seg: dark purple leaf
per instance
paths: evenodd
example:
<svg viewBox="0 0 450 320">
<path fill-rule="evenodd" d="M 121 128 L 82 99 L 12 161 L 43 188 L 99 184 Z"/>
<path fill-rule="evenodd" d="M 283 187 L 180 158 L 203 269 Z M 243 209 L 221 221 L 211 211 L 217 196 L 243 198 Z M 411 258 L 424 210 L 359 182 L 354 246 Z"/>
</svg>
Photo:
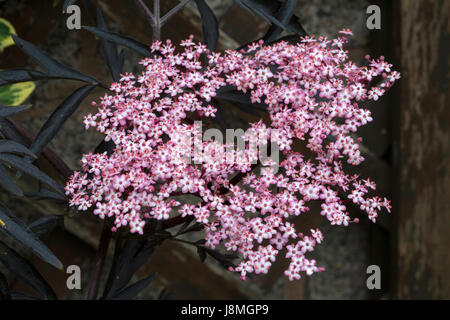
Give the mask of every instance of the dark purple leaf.
<svg viewBox="0 0 450 320">
<path fill-rule="evenodd" d="M 207 255 L 206 256 L 206 252 L 203 247 L 198 246 L 197 248 L 197 252 L 199 256 L 201 262 L 203 263 L 206 259 Z"/>
<path fill-rule="evenodd" d="M 6 106 L 0 103 L 0 117 L 8 117 L 19 113 L 30 108 L 27 106 Z"/>
<path fill-rule="evenodd" d="M 204 0 L 195 0 L 198 9 L 200 13 L 202 19 L 203 33 L 204 40 L 209 50 L 214 51 L 217 45 L 219 34 L 219 29 L 217 19 L 214 13 Z"/>
<path fill-rule="evenodd" d="M 11 153 L 29 156 L 35 158 L 36 158 L 36 155 L 27 148 L 21 144 L 18 143 L 14 141 L 8 140 L 0 140 L 0 153 Z"/>
<path fill-rule="evenodd" d="M 265 104 L 261 103 L 252 103 L 250 96 L 248 93 L 244 93 L 240 91 L 236 90 L 232 91 L 222 92 L 218 92 L 215 98 L 217 99 L 221 99 L 232 102 L 238 105 L 243 104 L 256 108 L 263 110 L 266 110 L 267 106 Z"/>
<path fill-rule="evenodd" d="M 69 74 L 65 75 L 51 75 L 51 74 L 33 70 L 21 69 L 10 69 L 8 70 L 4 70 L 0 71 L 0 86 L 10 84 L 21 82 L 31 81 L 50 80 L 61 79 L 76 80 L 80 80 L 78 76 L 74 78 Z"/>
<path fill-rule="evenodd" d="M 68 118 L 73 114 L 80 104 L 89 94 L 96 86 L 91 85 L 87 85 L 80 88 L 75 91 L 62 102 L 56 109 L 49 118 L 44 124 L 35 138 L 30 148 L 31 151 L 37 154 L 43 150 L 43 149 L 54 137 Z"/>
<path fill-rule="evenodd" d="M 115 33 L 109 32 L 104 31 L 98 28 L 89 26 L 83 26 L 83 28 L 92 33 L 98 36 L 107 40 L 123 46 L 128 48 L 136 52 L 148 57 L 153 55 L 153 54 L 148 46 L 137 41 L 131 38 L 119 35 Z"/>
<path fill-rule="evenodd" d="M 51 300 L 56 300 L 56 295 L 51 287 L 33 265 L 28 261 L 22 257 L 14 250 L 8 247 L 5 243 L 0 240 L 0 262 L 2 262 L 9 271 L 18 276 L 46 298 L 46 299 Z"/>
<path fill-rule="evenodd" d="M 13 194 L 20 197 L 24 195 L 22 191 L 9 176 L 6 170 L 3 165 L 0 164 L 0 185 L 1 185 L 7 190 Z"/>
<path fill-rule="evenodd" d="M 239 258 L 237 255 L 233 254 L 223 254 L 217 251 L 208 248 L 204 248 L 207 254 L 217 261 L 226 269 L 230 267 L 236 267 L 233 263 L 233 261 Z"/>
<path fill-rule="evenodd" d="M 294 13 L 295 8 L 297 3 L 297 0 L 286 0 L 281 6 L 277 15 L 277 17 L 282 24 L 285 25 L 290 21 Z M 273 24 L 269 29 L 265 36 L 263 37 L 264 41 L 264 42 L 268 42 L 272 41 L 276 39 L 278 35 L 280 35 L 283 30 L 283 29 L 278 26 Z"/>
<path fill-rule="evenodd" d="M 63 195 L 59 193 L 56 193 L 46 189 L 42 189 L 38 192 L 24 192 L 25 197 L 34 198 L 38 200 L 52 200 L 64 202 L 68 199 Z"/>
<path fill-rule="evenodd" d="M 0 130 L 4 136 L 8 139 L 16 142 L 22 144 L 22 145 L 27 146 L 28 144 L 27 140 L 17 128 L 11 121 L 5 118 L 0 117 Z"/>
<path fill-rule="evenodd" d="M 8 283 L 6 278 L 3 273 L 0 272 L 0 300 L 11 300 L 11 297 Z"/>
<path fill-rule="evenodd" d="M 162 242 L 159 240 L 148 240 L 144 238 L 138 239 L 130 239 L 126 241 L 124 246 L 117 252 L 115 260 L 108 279 L 102 299 L 111 299 L 116 296 L 118 292 L 124 288 L 129 282 L 137 270 L 146 263 L 155 250 L 155 246 Z"/>
<path fill-rule="evenodd" d="M 306 32 L 298 21 L 298 17 L 292 16 L 288 22 L 283 23 L 277 18 L 280 8 L 283 4 L 278 1 L 270 0 L 235 0 L 239 5 L 248 10 L 252 10 L 265 20 L 274 24 L 278 27 L 284 30 L 295 33 L 301 36 L 305 36 Z"/>
<path fill-rule="evenodd" d="M 63 10 L 66 11 L 68 7 L 76 3 L 78 1 L 76 0 L 65 0 L 64 4 L 63 5 Z"/>
<path fill-rule="evenodd" d="M 59 269 L 62 269 L 63 267 L 62 263 L 54 255 L 34 234 L 28 231 L 26 226 L 9 211 L 10 210 L 0 203 L 0 218 L 6 226 L 0 228 L 0 230 L 5 231 L 12 237 L 17 240 L 21 243 L 26 247 L 30 249 L 45 261 Z"/>
<path fill-rule="evenodd" d="M 25 173 L 33 177 L 49 186 L 64 195 L 64 189 L 59 185 L 52 179 L 47 175 L 36 167 L 25 160 L 19 157 L 13 155 L 7 154 L 0 154 L 0 161 Z"/>
<path fill-rule="evenodd" d="M 106 152 L 109 156 L 110 155 L 113 153 L 116 146 L 112 140 L 106 141 L 104 140 L 95 148 L 94 153 L 102 153 Z"/>
<path fill-rule="evenodd" d="M 64 65 L 50 57 L 50 56 L 32 44 L 14 35 L 11 35 L 16 45 L 23 51 L 46 69 L 47 69 L 51 76 L 74 79 L 90 83 L 94 85 L 98 85 L 99 81 L 76 70 Z"/>
<path fill-rule="evenodd" d="M 41 300 L 40 298 L 33 296 L 29 295 L 19 292 L 11 292 L 11 299 L 14 300 Z"/>
<path fill-rule="evenodd" d="M 26 229 L 30 231 L 37 236 L 47 233 L 52 229 L 58 225 L 63 219 L 63 217 L 58 215 L 49 215 L 42 217 L 30 224 Z"/>
<path fill-rule="evenodd" d="M 120 80 L 121 76 L 120 76 L 123 63 L 121 63 L 120 58 L 118 54 L 117 46 L 113 42 L 109 41 L 104 38 L 101 38 L 100 41 L 103 55 L 105 59 L 106 64 L 109 70 L 114 81 L 117 82 Z M 109 31 L 103 14 L 101 10 L 97 7 L 97 25 L 100 30 L 107 32 Z"/>
<path fill-rule="evenodd" d="M 273 8 L 278 4 L 270 0 L 269 1 L 265 0 L 235 0 L 239 5 L 248 11 L 252 11 L 258 14 L 262 18 L 268 22 L 275 24 L 279 27 L 283 29 L 287 29 L 288 28 L 278 20 L 273 13 Z"/>
<path fill-rule="evenodd" d="M 139 281 L 131 285 L 125 289 L 123 290 L 114 297 L 113 296 L 112 300 L 130 300 L 134 298 L 143 290 L 154 280 L 155 276 L 156 275 L 152 275 Z"/>
</svg>

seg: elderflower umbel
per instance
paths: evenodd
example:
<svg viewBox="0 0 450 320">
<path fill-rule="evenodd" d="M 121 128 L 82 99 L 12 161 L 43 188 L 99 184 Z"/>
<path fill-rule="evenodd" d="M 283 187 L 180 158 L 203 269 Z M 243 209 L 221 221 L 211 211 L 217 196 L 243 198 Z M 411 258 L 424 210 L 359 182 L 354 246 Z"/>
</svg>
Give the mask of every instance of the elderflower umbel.
<svg viewBox="0 0 450 320">
<path fill-rule="evenodd" d="M 369 189 L 375 189 L 375 183 L 344 172 L 342 160 L 356 166 L 364 160 L 354 134 L 360 126 L 372 121 L 371 112 L 359 104 L 369 100 L 378 100 L 400 76 L 384 58 L 374 59 L 366 57 L 370 65 L 360 67 L 348 60 L 347 50 L 342 49 L 352 31 L 344 29 L 338 39 L 303 37 L 298 45 L 282 41 L 268 46 L 259 41 L 240 51 L 209 52 L 204 44 L 195 44 L 191 37 L 181 43 L 181 53 L 176 51 L 170 40 L 154 43 L 151 48 L 155 55 L 141 60 L 144 70 L 138 77 L 128 73 L 110 87 L 110 93 L 101 98 L 95 114 L 88 114 L 84 120 L 85 128 L 94 127 L 116 145 L 113 154 L 83 154 L 81 172 L 75 172 L 67 184 L 66 191 L 72 205 L 83 211 L 91 208 L 100 219 L 113 218 L 113 231 L 127 226 L 131 233 L 143 234 L 147 219 L 166 220 L 175 215 L 191 216 L 204 225 L 207 247 L 214 248 L 220 244 L 240 255 L 243 260 L 232 270 L 240 273 L 243 280 L 248 273 L 267 273 L 279 252 L 285 248 L 291 262 L 285 273 L 291 280 L 300 278 L 301 270 L 309 275 L 322 270 L 315 261 L 307 259 L 305 255 L 324 239 L 319 229 L 311 229 L 311 236 L 298 233 L 289 218 L 309 212 L 308 202 L 321 201 L 321 213 L 333 225 L 346 225 L 357 220 L 349 217 L 343 197 L 357 205 L 375 222 L 381 208 L 390 209 L 389 201 L 376 196 L 368 196 Z M 196 119 L 215 117 L 216 108 L 210 103 L 219 89 L 226 86 L 231 87 L 250 95 L 252 103 L 266 103 L 271 122 L 267 125 L 261 121 L 250 124 L 255 130 L 277 130 L 279 148 L 283 156 L 279 172 L 275 174 L 266 168 L 258 175 L 252 172 L 254 155 L 236 152 L 233 164 L 224 160 L 225 146 L 213 141 L 202 142 L 204 154 L 192 155 L 188 137 L 196 133 L 189 115 L 195 114 Z M 199 198 L 198 204 L 186 204 L 175 200 L 178 194 L 190 194 Z M 314 156 L 307 156 L 293 150 L 293 143 L 302 140 Z M 238 172 L 245 173 L 240 186 L 230 183 L 231 178 Z M 196 158 L 194 163 L 183 160 L 191 156 Z M 369 84 L 374 80 L 381 82 L 376 87 Z"/>
</svg>

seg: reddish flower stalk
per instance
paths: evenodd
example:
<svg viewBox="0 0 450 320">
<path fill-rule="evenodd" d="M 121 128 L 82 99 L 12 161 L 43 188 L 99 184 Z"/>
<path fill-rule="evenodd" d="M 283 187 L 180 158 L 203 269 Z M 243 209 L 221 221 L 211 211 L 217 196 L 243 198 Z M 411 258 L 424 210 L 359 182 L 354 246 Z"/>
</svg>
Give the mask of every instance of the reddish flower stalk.
<svg viewBox="0 0 450 320">
<path fill-rule="evenodd" d="M 93 270 L 92 270 L 89 287 L 88 295 L 87 300 L 94 300 L 97 298 L 99 285 L 100 281 L 101 275 L 105 261 L 109 246 L 112 235 L 111 229 L 107 225 L 107 221 L 105 221 L 104 224 L 101 235 L 98 248 L 94 262 Z"/>
</svg>

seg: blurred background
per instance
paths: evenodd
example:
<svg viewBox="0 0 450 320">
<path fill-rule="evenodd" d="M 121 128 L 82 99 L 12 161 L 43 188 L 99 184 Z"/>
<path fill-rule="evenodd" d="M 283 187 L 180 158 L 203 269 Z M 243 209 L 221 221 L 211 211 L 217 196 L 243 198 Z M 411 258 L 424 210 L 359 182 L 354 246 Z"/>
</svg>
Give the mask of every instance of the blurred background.
<svg viewBox="0 0 450 320">
<path fill-rule="evenodd" d="M 392 199 L 392 214 L 382 213 L 378 223 L 374 224 L 360 214 L 357 208 L 350 208 L 352 216 L 360 216 L 360 223 L 345 227 L 332 227 L 316 211 L 294 222 L 301 231 L 318 225 L 326 237 L 312 255 L 327 271 L 290 283 L 283 274 L 288 262 L 278 259 L 267 276 L 250 277 L 245 283 L 209 259 L 201 263 L 195 250 L 178 242 L 167 241 L 159 247 L 149 261 L 137 274 L 138 278 L 156 271 L 158 278 L 139 298 L 145 299 L 154 298 L 165 288 L 175 297 L 185 299 L 407 299 L 414 298 L 435 299 L 450 298 L 450 204 L 450 129 L 449 86 L 450 1 L 440 0 L 359 1 L 343 0 L 299 0 L 296 13 L 308 34 L 334 36 L 343 28 L 349 28 L 355 33 L 348 47 L 352 61 L 363 63 L 365 54 L 376 56 L 384 55 L 403 76 L 377 104 L 370 105 L 374 121 L 361 129 L 365 162 L 358 169 L 362 176 L 369 177 L 376 182 L 381 195 Z M 36 45 L 61 62 L 107 83 L 112 82 L 101 56 L 99 43 L 93 35 L 83 30 L 68 30 L 61 0 L 2 0 L 0 4 L 0 17 L 10 21 L 20 37 Z M 35 264 L 61 298 L 84 298 L 91 266 L 102 224 L 92 216 L 80 214 L 65 220 L 65 227 L 56 229 L 44 240 L 65 265 L 77 264 L 82 268 L 83 289 L 70 291 L 66 288 L 66 274 L 51 267 L 36 258 Z M 264 35 L 269 26 L 264 20 L 244 10 L 231 0 L 207 0 L 220 22 L 221 32 L 218 50 L 233 49 Z M 96 89 L 67 122 L 49 147 L 73 169 L 79 168 L 81 155 L 94 149 L 103 138 L 93 131 L 85 131 L 81 117 L 91 111 L 89 102 L 104 94 L 101 89 Z M 41 81 L 26 102 L 33 107 L 12 119 L 34 135 L 58 104 L 80 84 L 73 81 Z M 101 8 L 112 31 L 134 38 L 143 43 L 152 43 L 152 32 L 144 15 L 134 0 L 91 0 L 92 4 Z M 192 2 L 172 18 L 162 30 L 161 39 L 170 38 L 176 43 L 192 34 L 198 42 L 202 39 L 201 20 Z M 37 201 L 13 199 L 1 192 L 0 199 L 17 215 L 29 223 L 42 214 L 63 212 L 64 208 Z M 40 68 L 14 45 L 0 53 L 0 69 L 29 67 L 36 70 Z M 245 128 L 246 122 L 259 119 L 230 106 L 224 116 L 228 128 Z M 366 25 L 368 5 L 377 4 L 381 10 L 381 30 L 369 30 Z M 380 290 L 368 290 L 366 269 L 370 265 L 380 266 L 382 284 Z M 124 71 L 138 73 L 140 56 L 132 51 L 126 51 Z M 83 25 L 94 25 L 93 18 L 80 1 Z M 162 0 L 162 11 L 166 12 L 177 4 L 178 0 Z M 15 281 L 13 288 L 33 292 L 23 282 Z M 41 163 L 48 173 L 55 170 L 47 163 Z"/>
</svg>

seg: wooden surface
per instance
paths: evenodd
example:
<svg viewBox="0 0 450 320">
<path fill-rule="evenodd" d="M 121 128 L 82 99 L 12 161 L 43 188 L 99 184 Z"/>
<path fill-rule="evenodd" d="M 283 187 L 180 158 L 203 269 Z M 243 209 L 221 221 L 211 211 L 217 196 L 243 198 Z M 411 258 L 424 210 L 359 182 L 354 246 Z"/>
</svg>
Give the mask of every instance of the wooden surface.
<svg viewBox="0 0 450 320">
<path fill-rule="evenodd" d="M 402 78 L 399 82 L 400 87 L 397 119 L 400 123 L 395 141 L 395 152 L 397 179 L 395 208 L 397 223 L 397 267 L 396 274 L 397 286 L 396 290 L 398 298 L 450 298 L 450 278 L 448 268 L 450 261 L 449 249 L 450 245 L 450 168 L 450 123 L 448 62 L 449 56 L 450 1 L 403 0 L 398 2 L 397 10 L 401 18 L 395 21 L 397 28 L 396 34 L 399 47 L 397 53 L 401 64 Z"/>
</svg>

